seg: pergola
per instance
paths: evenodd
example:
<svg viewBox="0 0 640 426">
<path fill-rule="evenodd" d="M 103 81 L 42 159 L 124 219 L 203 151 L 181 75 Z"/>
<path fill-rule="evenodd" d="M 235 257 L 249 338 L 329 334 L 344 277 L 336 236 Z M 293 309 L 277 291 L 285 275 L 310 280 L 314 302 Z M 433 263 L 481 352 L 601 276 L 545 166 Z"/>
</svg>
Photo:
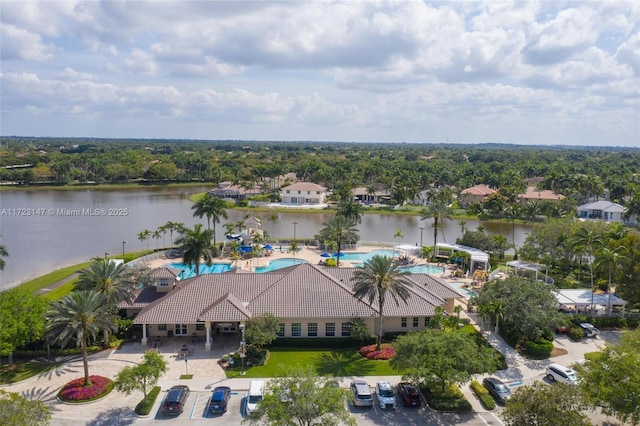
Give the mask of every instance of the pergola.
<svg viewBox="0 0 640 426">
<path fill-rule="evenodd" d="M 464 252 L 468 254 L 470 258 L 470 273 L 473 273 L 475 269 L 478 269 L 479 265 L 482 265 L 484 270 L 488 272 L 489 264 L 489 254 L 479 249 L 466 246 L 443 243 L 437 243 L 436 246 L 434 255 L 437 257 L 445 257 L 449 258 L 453 254 L 455 257 L 455 252 Z"/>
<path fill-rule="evenodd" d="M 606 311 L 616 306 L 622 307 L 623 313 L 627 302 L 613 294 L 609 293 L 604 294 L 591 292 L 589 289 L 561 289 L 554 292 L 557 300 L 560 307 L 566 310 L 573 310 L 573 312 L 587 312 L 593 304 L 596 311 Z"/>
<path fill-rule="evenodd" d="M 544 272 L 544 282 L 546 283 L 553 284 L 554 280 L 547 275 L 548 270 L 547 267 L 540 265 L 517 260 L 506 262 L 507 267 L 511 267 L 514 268 L 514 274 L 517 275 L 519 269 L 524 270 L 531 271 L 535 271 L 535 281 L 538 281 L 538 274 Z"/>
</svg>

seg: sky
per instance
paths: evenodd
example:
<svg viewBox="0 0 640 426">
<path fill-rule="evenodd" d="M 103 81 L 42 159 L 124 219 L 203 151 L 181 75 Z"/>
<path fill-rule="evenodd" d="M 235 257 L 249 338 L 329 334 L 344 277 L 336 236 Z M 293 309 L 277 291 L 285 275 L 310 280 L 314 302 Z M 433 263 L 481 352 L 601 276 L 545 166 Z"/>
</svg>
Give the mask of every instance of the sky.
<svg viewBox="0 0 640 426">
<path fill-rule="evenodd" d="M 489 1 L 485 2 L 363 1 L 57 1 L 0 0 L 0 131 L 1 135 L 73 137 L 294 141 L 499 143 L 557 145 L 640 146 L 640 1 Z"/>
</svg>

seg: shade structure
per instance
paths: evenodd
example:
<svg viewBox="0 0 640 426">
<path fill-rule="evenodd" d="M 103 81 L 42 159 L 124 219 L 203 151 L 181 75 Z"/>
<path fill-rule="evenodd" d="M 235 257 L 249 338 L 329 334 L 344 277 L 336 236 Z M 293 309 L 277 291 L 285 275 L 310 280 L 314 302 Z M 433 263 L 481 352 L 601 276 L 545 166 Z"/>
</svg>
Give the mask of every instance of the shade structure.
<svg viewBox="0 0 640 426">
<path fill-rule="evenodd" d="M 344 253 L 341 252 L 339 253 L 336 252 L 335 254 L 334 252 L 332 256 L 335 257 L 340 257 L 344 256 Z"/>
<path fill-rule="evenodd" d="M 328 258 L 331 257 L 331 254 L 324 252 L 326 253 L 322 253 L 320 256 L 324 258 Z"/>
<path fill-rule="evenodd" d="M 267 244 L 263 246 L 263 248 L 268 250 L 272 250 L 274 248 L 271 245 Z"/>
</svg>

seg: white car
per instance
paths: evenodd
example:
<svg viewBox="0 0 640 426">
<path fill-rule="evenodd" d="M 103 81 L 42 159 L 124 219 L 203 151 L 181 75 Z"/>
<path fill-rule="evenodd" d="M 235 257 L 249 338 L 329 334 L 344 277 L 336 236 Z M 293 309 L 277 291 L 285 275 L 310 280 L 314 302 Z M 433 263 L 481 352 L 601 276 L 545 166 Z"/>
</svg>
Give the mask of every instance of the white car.
<svg viewBox="0 0 640 426">
<path fill-rule="evenodd" d="M 388 381 L 381 381 L 376 383 L 376 396 L 378 400 L 381 409 L 392 408 L 394 409 L 397 408 L 396 393 L 394 389 Z"/>
<path fill-rule="evenodd" d="M 258 405 L 263 398 L 264 392 L 264 381 L 260 380 L 252 380 L 250 383 L 249 390 L 246 395 L 246 413 L 249 414 L 256 410 L 258 407 Z"/>
<path fill-rule="evenodd" d="M 553 363 L 548 366 L 546 372 L 548 380 L 552 382 L 560 382 L 571 385 L 576 385 L 578 382 L 578 377 L 575 371 L 565 366 Z"/>
</svg>

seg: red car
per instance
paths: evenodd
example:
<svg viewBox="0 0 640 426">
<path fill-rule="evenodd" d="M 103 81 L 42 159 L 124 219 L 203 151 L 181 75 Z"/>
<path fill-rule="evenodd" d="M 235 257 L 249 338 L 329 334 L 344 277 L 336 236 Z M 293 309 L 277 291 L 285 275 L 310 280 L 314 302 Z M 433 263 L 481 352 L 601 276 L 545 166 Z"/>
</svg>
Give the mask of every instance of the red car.
<svg viewBox="0 0 640 426">
<path fill-rule="evenodd" d="M 403 402 L 404 406 L 412 406 L 417 407 L 421 405 L 422 401 L 421 394 L 418 388 L 408 383 L 398 383 L 398 394 Z"/>
</svg>

